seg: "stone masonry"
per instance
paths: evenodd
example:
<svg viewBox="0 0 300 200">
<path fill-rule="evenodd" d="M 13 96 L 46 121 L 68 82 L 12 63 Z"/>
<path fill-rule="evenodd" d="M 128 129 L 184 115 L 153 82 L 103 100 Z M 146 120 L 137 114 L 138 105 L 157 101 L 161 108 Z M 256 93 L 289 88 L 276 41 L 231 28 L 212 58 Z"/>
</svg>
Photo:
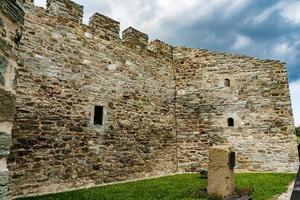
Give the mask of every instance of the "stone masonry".
<svg viewBox="0 0 300 200">
<path fill-rule="evenodd" d="M 9 173 L 7 166 L 7 159 L 10 153 L 11 139 L 12 127 L 14 119 L 15 109 L 15 103 L 16 99 L 15 94 L 15 81 L 16 69 L 18 57 L 18 44 L 20 37 L 20 33 L 19 31 L 24 19 L 24 11 L 22 6 L 23 5 L 16 1 L 6 0 L 1 0 L 0 3 L 0 199 L 7 199 L 8 195 Z"/>
<path fill-rule="evenodd" d="M 12 144 L 8 161 L 9 176 L 9 193 L 12 198 L 23 196 L 55 192 L 113 182 L 164 175 L 179 172 L 192 172 L 208 166 L 208 148 L 214 144 L 234 144 L 237 155 L 237 171 L 293 172 L 297 169 L 296 143 L 286 69 L 284 63 L 234 54 L 210 52 L 206 50 L 181 47 L 173 47 L 158 40 L 149 42 L 148 35 L 130 27 L 123 32 L 120 39 L 120 23 L 101 14 L 97 13 L 91 17 L 88 26 L 82 23 L 83 7 L 69 0 L 48 0 L 46 9 L 34 5 L 32 0 L 20 0 L 13 5 L 24 4 L 25 16 L 21 40 L 18 48 L 12 52 L 1 49 L 0 60 L 1 108 L 0 123 L 1 127 L 0 144 L 4 144 L 4 155 L 0 162 L 1 169 L 7 173 L 6 161 L 12 133 Z M 2 7 L 0 22 L 1 33 L 5 32 L 2 24 L 9 23 L 4 27 L 13 27 L 14 32 L 20 23 L 9 21 L 9 17 L 17 19 L 20 15 L 15 12 L 6 15 L 7 7 Z M 1 35 L 1 40 L 10 37 Z M 16 108 L 16 114 L 12 111 Z"/>
<path fill-rule="evenodd" d="M 179 168 L 189 169 L 198 163 L 207 163 L 208 146 L 215 144 L 232 143 L 235 147 L 237 155 L 237 164 L 236 169 L 242 171 L 297 171 L 297 146 L 295 140 L 294 128 L 286 68 L 284 64 L 278 61 L 266 60 L 259 60 L 251 57 L 226 53 L 209 52 L 205 50 L 182 48 L 174 48 L 174 61 L 177 65 L 176 72 L 176 80 L 177 96 L 176 100 L 178 139 L 178 146 Z M 230 118 L 234 119 L 234 127 L 229 127 L 226 121 Z M 224 79 L 230 79 L 230 87 L 224 87 Z"/>
<path fill-rule="evenodd" d="M 209 153 L 208 176 L 208 180 L 207 193 L 219 196 L 226 198 L 232 195 L 235 190 L 235 178 L 234 174 L 235 158 L 235 154 L 234 149 L 232 145 L 215 145 L 209 148 Z M 232 155 L 233 152 L 233 157 Z"/>
</svg>

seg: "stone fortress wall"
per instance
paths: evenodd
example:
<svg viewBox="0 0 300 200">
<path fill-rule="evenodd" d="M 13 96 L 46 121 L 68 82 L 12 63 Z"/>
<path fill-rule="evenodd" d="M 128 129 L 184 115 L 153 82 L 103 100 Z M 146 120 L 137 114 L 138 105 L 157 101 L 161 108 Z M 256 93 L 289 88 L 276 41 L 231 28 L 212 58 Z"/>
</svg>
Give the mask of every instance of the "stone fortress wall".
<svg viewBox="0 0 300 200">
<path fill-rule="evenodd" d="M 16 69 L 17 79 L 15 88 L 16 100 L 16 113 L 12 129 L 12 142 L 11 153 L 7 162 L 10 174 L 9 189 L 12 197 L 55 192 L 112 182 L 164 175 L 179 172 L 195 171 L 208 166 L 208 147 L 213 144 L 228 143 L 235 145 L 237 153 L 237 169 L 247 171 L 294 172 L 297 167 L 296 143 L 286 69 L 284 64 L 278 61 L 261 60 L 251 57 L 180 47 L 173 47 L 158 40 L 149 43 L 147 35 L 131 27 L 123 31 L 121 40 L 119 22 L 97 13 L 92 16 L 88 25 L 82 25 L 83 7 L 69 0 L 47 0 L 47 9 L 34 6 L 33 0 L 24 0 L 25 16 L 22 40 L 18 51 L 19 57 Z M 95 106 L 101 106 L 101 125 L 95 125 Z M 228 119 L 232 119 L 235 125 L 228 127 Z"/>
<path fill-rule="evenodd" d="M 207 160 L 208 145 L 216 144 L 231 143 L 235 146 L 237 154 L 237 168 L 241 171 L 272 171 L 283 172 L 296 170 L 297 153 L 292 112 L 288 84 L 286 66 L 279 61 L 265 60 L 259 60 L 248 56 L 209 52 L 205 50 L 181 48 L 174 48 L 174 61 L 177 66 L 176 70 L 177 106 L 177 121 L 180 138 L 184 140 L 178 143 L 182 151 L 179 151 L 179 166 L 190 166 L 200 161 Z M 234 126 L 229 128 L 228 123 L 229 118 L 234 119 Z M 230 80 L 230 87 L 224 86 L 224 80 Z M 208 144 L 204 142 L 207 138 Z"/>
<path fill-rule="evenodd" d="M 176 171 L 176 138 L 173 130 L 174 124 L 173 112 L 175 84 L 171 59 L 147 50 L 148 36 L 130 28 L 123 32 L 124 42 L 119 38 L 119 23 L 100 14 L 96 14 L 91 17 L 89 26 L 82 25 L 83 8 L 69 0 L 58 1 L 52 0 L 47 2 L 47 10 L 34 6 L 31 2 L 27 3 L 22 43 L 20 47 L 20 63 L 18 69 L 17 96 L 16 106 L 17 112 L 13 129 L 13 142 L 9 164 L 11 174 L 10 189 L 13 196 L 58 191 L 81 186 L 94 185 L 105 183 L 172 173 Z M 104 126 L 95 126 L 93 120 L 94 105 L 103 106 L 104 110 Z M 152 46 L 155 51 L 157 42 L 153 42 Z"/>
</svg>

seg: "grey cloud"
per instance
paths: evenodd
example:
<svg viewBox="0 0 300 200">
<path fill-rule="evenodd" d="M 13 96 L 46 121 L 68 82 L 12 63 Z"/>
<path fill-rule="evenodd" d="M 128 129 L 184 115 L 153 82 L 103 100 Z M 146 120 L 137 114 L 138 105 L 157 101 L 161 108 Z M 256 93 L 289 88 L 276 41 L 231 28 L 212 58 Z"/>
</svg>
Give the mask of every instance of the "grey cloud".
<svg viewBox="0 0 300 200">
<path fill-rule="evenodd" d="M 287 63 L 290 81 L 294 81 L 300 79 L 300 62 L 299 58 L 300 50 L 300 42 L 294 43 L 300 39 L 294 36 L 300 36 L 300 24 L 292 23 L 283 17 L 278 9 L 271 12 L 267 18 L 262 23 L 256 23 L 252 20 L 254 19 L 263 12 L 281 2 L 279 1 L 253 1 L 245 7 L 224 18 L 224 9 L 221 8 L 216 10 L 207 17 L 203 16 L 194 20 L 193 22 L 189 22 L 185 25 L 176 26 L 176 19 L 172 20 L 161 21 L 161 26 L 166 28 L 163 31 L 170 33 L 170 37 L 167 36 L 162 38 L 172 44 L 179 45 L 184 45 L 194 47 L 204 48 L 217 51 L 232 51 L 236 53 L 240 53 L 268 59 L 279 59 Z M 239 50 L 231 48 L 239 35 L 247 37 L 251 43 L 249 47 Z M 282 54 L 275 53 L 274 50 L 279 44 L 287 44 L 289 48 L 294 50 L 286 53 L 282 52 Z M 188 16 L 194 13 L 186 13 Z"/>
</svg>

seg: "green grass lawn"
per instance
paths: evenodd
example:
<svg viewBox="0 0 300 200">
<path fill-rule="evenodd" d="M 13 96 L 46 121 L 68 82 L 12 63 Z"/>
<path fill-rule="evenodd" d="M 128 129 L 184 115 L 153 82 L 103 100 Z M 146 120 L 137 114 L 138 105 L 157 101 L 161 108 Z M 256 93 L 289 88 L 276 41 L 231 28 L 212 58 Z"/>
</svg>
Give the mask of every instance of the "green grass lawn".
<svg viewBox="0 0 300 200">
<path fill-rule="evenodd" d="M 178 199 L 185 200 L 189 200 L 202 199 L 196 197 L 197 192 L 206 188 L 208 180 L 200 178 L 199 174 L 184 174 L 182 175 L 177 175 L 154 179 L 140 181 L 114 185 L 93 188 L 45 196 L 38 197 L 25 198 L 21 200 L 98 200 L 174 200 Z M 252 174 L 249 173 L 245 174 L 236 174 L 236 184 L 237 188 L 246 187 L 250 186 L 254 188 L 253 199 L 256 200 L 270 200 L 274 195 L 280 194 L 286 191 L 288 186 L 295 178 L 295 174 Z"/>
</svg>

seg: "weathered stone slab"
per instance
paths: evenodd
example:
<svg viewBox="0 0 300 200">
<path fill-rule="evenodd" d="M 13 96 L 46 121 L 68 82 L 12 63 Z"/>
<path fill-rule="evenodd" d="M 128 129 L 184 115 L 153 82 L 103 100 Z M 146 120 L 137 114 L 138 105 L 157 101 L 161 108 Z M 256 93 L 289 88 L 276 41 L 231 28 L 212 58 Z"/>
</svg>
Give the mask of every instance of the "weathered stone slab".
<svg viewBox="0 0 300 200">
<path fill-rule="evenodd" d="M 15 95 L 14 95 L 10 92 L 6 91 L 2 89 L 0 89 L 0 122 L 3 121 L 11 121 L 14 119 L 15 109 Z"/>
<path fill-rule="evenodd" d="M 208 180 L 208 187 L 207 189 L 209 194 L 215 194 L 223 197 L 227 197 L 233 193 L 235 188 L 234 170 L 229 166 L 232 165 L 230 162 L 231 161 L 230 156 L 233 151 L 234 153 L 234 149 L 233 146 L 229 145 L 221 145 L 219 146 L 214 146 L 209 149 L 209 157 Z"/>
<path fill-rule="evenodd" d="M 3 158 L 1 159 L 0 160 L 0 199 L 3 200 L 7 199 L 7 194 L 9 179 L 9 172 L 6 166 L 6 160 L 7 159 Z"/>
<path fill-rule="evenodd" d="M 4 56 L 0 54 L 0 85 L 4 85 L 5 84 L 5 80 L 4 75 L 6 71 L 8 62 L 7 61 Z"/>
<path fill-rule="evenodd" d="M 0 157 L 7 157 L 9 155 L 9 151 L 11 143 L 11 136 L 8 134 L 1 132 L 0 133 Z"/>
<path fill-rule="evenodd" d="M 7 170 L 5 171 L 0 171 L 0 188 L 7 185 L 9 181 L 9 171 Z M 2 193 L 0 190 L 0 195 Z"/>
<path fill-rule="evenodd" d="M 0 27 L 3 27 L 4 25 L 4 23 L 1 17 L 0 18 Z"/>
</svg>

